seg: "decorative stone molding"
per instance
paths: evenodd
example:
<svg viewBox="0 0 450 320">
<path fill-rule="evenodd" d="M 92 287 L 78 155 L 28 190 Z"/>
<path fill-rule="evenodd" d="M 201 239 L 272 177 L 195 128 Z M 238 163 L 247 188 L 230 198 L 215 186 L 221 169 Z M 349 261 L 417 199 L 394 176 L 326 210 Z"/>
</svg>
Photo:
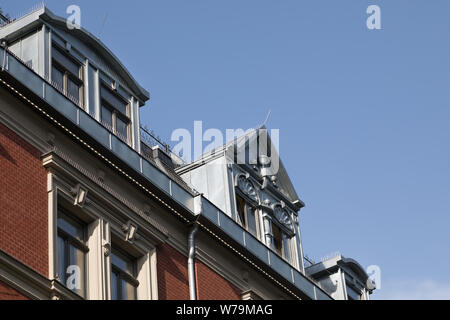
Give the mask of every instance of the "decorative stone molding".
<svg viewBox="0 0 450 320">
<path fill-rule="evenodd" d="M 51 298 L 51 300 L 56 301 L 62 300 L 61 299 L 61 298 L 58 294 L 54 293 L 52 293 Z"/>
<path fill-rule="evenodd" d="M 273 207 L 273 212 L 274 216 L 278 223 L 282 225 L 285 228 L 290 231 L 291 235 L 291 236 L 295 234 L 295 230 L 294 223 L 292 219 L 291 215 L 287 209 L 285 207 L 283 203 L 279 203 L 281 204 L 275 204 Z"/>
<path fill-rule="evenodd" d="M 111 253 L 111 244 L 108 242 L 104 240 L 103 241 L 103 252 L 105 257 L 109 257 Z"/>
<path fill-rule="evenodd" d="M 259 197 L 258 192 L 256 188 L 249 178 L 249 174 L 245 174 L 241 174 L 237 175 L 236 180 L 236 187 L 238 187 L 241 192 L 252 201 L 256 203 L 260 202 L 259 201 Z"/>
<path fill-rule="evenodd" d="M 97 177 L 100 182 L 103 183 L 105 182 L 105 177 L 106 175 L 104 171 L 100 169 L 99 169 L 97 173 L 98 177 Z"/>
<path fill-rule="evenodd" d="M 144 214 L 149 215 L 151 215 L 153 210 L 154 210 L 152 206 L 149 204 L 144 204 L 143 209 Z"/>
<path fill-rule="evenodd" d="M 76 187 L 71 190 L 72 195 L 74 195 L 75 196 L 74 205 L 82 208 L 85 205 L 88 193 L 88 190 L 80 184 L 77 184 Z"/>
<path fill-rule="evenodd" d="M 268 247 L 272 247 L 273 242 L 272 225 L 272 217 L 268 214 L 265 211 L 263 214 L 263 220 L 264 234 L 264 238 L 265 242 Z"/>
<path fill-rule="evenodd" d="M 260 296 L 253 291 L 251 290 L 250 290 L 243 292 L 241 295 L 241 299 L 245 301 L 258 300 L 263 300 Z"/>
<path fill-rule="evenodd" d="M 137 230 L 138 230 L 138 226 L 130 220 L 129 220 L 126 225 L 123 225 L 122 228 L 123 232 L 126 234 L 125 241 L 132 243 L 138 239 Z"/>
<path fill-rule="evenodd" d="M 47 133 L 46 142 L 52 147 L 56 146 L 55 145 L 55 134 L 51 132 L 49 132 Z"/>
</svg>

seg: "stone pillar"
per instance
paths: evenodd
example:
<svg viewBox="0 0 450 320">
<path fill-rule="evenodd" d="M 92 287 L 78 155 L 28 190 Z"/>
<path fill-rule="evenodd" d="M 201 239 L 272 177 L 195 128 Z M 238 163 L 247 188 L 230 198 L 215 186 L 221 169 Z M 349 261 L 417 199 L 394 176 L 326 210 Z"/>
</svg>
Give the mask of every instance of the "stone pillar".
<svg viewBox="0 0 450 320">
<path fill-rule="evenodd" d="M 271 248 L 273 248 L 273 243 L 272 224 L 272 218 L 268 213 L 263 210 L 263 220 L 264 236 L 264 240 L 267 246 Z"/>
</svg>

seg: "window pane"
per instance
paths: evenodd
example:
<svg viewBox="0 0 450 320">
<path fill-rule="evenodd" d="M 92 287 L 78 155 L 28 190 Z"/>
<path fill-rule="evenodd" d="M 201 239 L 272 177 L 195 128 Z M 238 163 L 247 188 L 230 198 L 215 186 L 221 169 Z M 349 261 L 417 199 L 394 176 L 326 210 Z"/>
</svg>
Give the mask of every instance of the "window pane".
<svg viewBox="0 0 450 320">
<path fill-rule="evenodd" d="M 58 69 L 53 66 L 52 69 L 52 80 L 53 84 L 57 86 L 57 88 L 61 90 L 61 92 L 64 88 L 63 82 L 64 76 L 62 72 Z"/>
<path fill-rule="evenodd" d="M 64 285 L 66 282 L 66 269 L 67 267 L 65 261 L 65 255 L 66 257 L 65 250 L 65 243 L 64 239 L 58 236 L 57 245 L 58 255 L 57 260 L 58 258 L 58 275 L 60 279 L 60 280 Z"/>
<path fill-rule="evenodd" d="M 136 289 L 133 285 L 129 283 L 125 280 L 122 280 L 122 300 L 135 300 L 136 298 Z"/>
<path fill-rule="evenodd" d="M 123 121 L 118 117 L 117 116 L 116 123 L 117 135 L 126 141 L 128 140 L 128 127 L 127 123 Z"/>
<path fill-rule="evenodd" d="M 103 105 L 102 104 L 101 115 L 101 122 L 111 130 L 113 130 L 112 119 L 112 113 L 110 109 Z"/>
<path fill-rule="evenodd" d="M 58 218 L 58 227 L 73 237 L 78 239 L 82 241 L 84 240 L 83 227 L 81 224 L 66 216 L 62 215 L 61 214 Z"/>
<path fill-rule="evenodd" d="M 69 278 L 68 280 L 67 286 L 80 295 L 84 297 L 85 287 L 85 253 L 79 249 L 71 245 L 69 247 L 69 263 L 70 263 L 69 267 L 73 267 L 69 270 L 72 271 L 68 274 Z M 74 266 L 79 268 L 73 268 Z"/>
<path fill-rule="evenodd" d="M 257 220 L 256 214 L 256 210 L 248 206 L 247 207 L 247 220 L 248 224 L 247 228 L 249 232 L 251 232 L 254 236 L 258 236 L 257 227 L 257 223 L 256 218 Z"/>
<path fill-rule="evenodd" d="M 118 293 L 119 288 L 119 284 L 118 283 L 119 279 L 117 274 L 113 272 L 111 272 L 111 299 L 114 300 L 118 300 L 119 296 L 119 291 Z"/>
<path fill-rule="evenodd" d="M 240 196 L 236 194 L 237 210 L 237 215 L 238 221 L 243 227 L 247 227 L 245 225 L 245 202 Z"/>
<path fill-rule="evenodd" d="M 286 236 L 284 236 L 283 243 L 284 257 L 287 261 L 291 261 L 290 254 L 290 243 L 291 239 Z"/>
<path fill-rule="evenodd" d="M 282 232 L 278 226 L 273 223 L 272 225 L 273 237 L 273 243 L 275 251 L 281 256 L 282 256 L 283 252 L 283 247 Z"/>
<path fill-rule="evenodd" d="M 68 79 L 68 84 L 67 91 L 68 95 L 72 98 L 77 102 L 80 102 L 80 86 L 73 81 L 69 78 Z"/>
<path fill-rule="evenodd" d="M 127 102 L 126 102 L 121 99 L 108 88 L 106 88 L 103 84 L 101 87 L 101 98 L 121 113 L 126 116 L 128 116 L 127 111 Z"/>
<path fill-rule="evenodd" d="M 25 37 L 22 40 L 22 60 L 24 61 L 32 67 L 32 69 L 34 65 L 34 70 L 37 71 L 38 65 L 38 52 L 36 49 L 39 45 L 39 38 L 38 33 L 34 33 L 33 35 Z"/>
<path fill-rule="evenodd" d="M 124 253 L 113 248 L 111 255 L 111 268 L 112 272 L 111 276 L 112 282 L 115 282 L 111 287 L 112 292 L 111 295 L 113 299 L 124 300 L 132 300 L 136 299 L 136 287 L 132 286 L 132 281 L 135 277 L 135 259 L 129 257 Z"/>
<path fill-rule="evenodd" d="M 116 251 L 113 251 L 111 255 L 111 263 L 116 267 L 132 276 L 134 276 L 134 266 L 133 262 L 122 254 Z"/>
<path fill-rule="evenodd" d="M 359 293 L 349 286 L 346 286 L 348 296 L 349 300 L 361 300 L 361 293 Z"/>
<path fill-rule="evenodd" d="M 80 65 L 76 63 L 76 62 L 69 58 L 67 54 L 62 52 L 58 49 L 54 47 L 53 46 L 52 53 L 52 58 L 55 60 L 71 73 L 78 78 L 80 77 Z"/>
</svg>

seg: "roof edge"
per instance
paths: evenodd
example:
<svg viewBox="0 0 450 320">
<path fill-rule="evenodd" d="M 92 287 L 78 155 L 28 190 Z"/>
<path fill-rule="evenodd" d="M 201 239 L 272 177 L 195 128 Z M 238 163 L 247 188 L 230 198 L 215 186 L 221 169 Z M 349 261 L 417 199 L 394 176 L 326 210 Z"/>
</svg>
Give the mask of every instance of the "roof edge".
<svg viewBox="0 0 450 320">
<path fill-rule="evenodd" d="M 106 61 L 110 63 L 112 67 L 116 69 L 117 73 L 126 81 L 126 84 L 132 91 L 140 101 L 142 107 L 150 98 L 150 93 L 138 83 L 121 61 L 101 40 L 82 27 L 80 27 L 73 30 L 67 30 L 76 37 L 84 37 L 80 40 L 97 49 L 100 55 L 104 57 Z M 17 25 L 17 31 L 27 27 L 29 25 L 34 24 L 40 20 L 45 23 L 54 24 L 55 26 L 66 27 L 66 19 L 58 16 L 45 6 L 39 8 L 12 21 L 8 24 L 4 26 L 4 28 L 14 26 L 12 25 Z M 27 17 L 29 21 L 24 21 Z M 24 25 L 20 25 L 20 23 L 25 23 Z"/>
</svg>

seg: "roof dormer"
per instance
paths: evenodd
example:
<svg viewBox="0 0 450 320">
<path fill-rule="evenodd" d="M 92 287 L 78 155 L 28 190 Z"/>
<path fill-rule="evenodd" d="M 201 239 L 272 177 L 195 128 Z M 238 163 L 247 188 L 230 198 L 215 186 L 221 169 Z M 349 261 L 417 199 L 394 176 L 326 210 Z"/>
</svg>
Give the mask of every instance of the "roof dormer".
<svg viewBox="0 0 450 320">
<path fill-rule="evenodd" d="M 0 28 L 0 38 L 7 46 L 10 51 L 79 107 L 105 126 L 108 130 L 137 151 L 140 150 L 140 129 L 139 109 L 150 97 L 148 92 L 140 86 L 116 56 L 97 38 L 83 28 L 68 29 L 65 19 L 56 16 L 44 6 L 27 15 L 12 21 Z"/>
</svg>

